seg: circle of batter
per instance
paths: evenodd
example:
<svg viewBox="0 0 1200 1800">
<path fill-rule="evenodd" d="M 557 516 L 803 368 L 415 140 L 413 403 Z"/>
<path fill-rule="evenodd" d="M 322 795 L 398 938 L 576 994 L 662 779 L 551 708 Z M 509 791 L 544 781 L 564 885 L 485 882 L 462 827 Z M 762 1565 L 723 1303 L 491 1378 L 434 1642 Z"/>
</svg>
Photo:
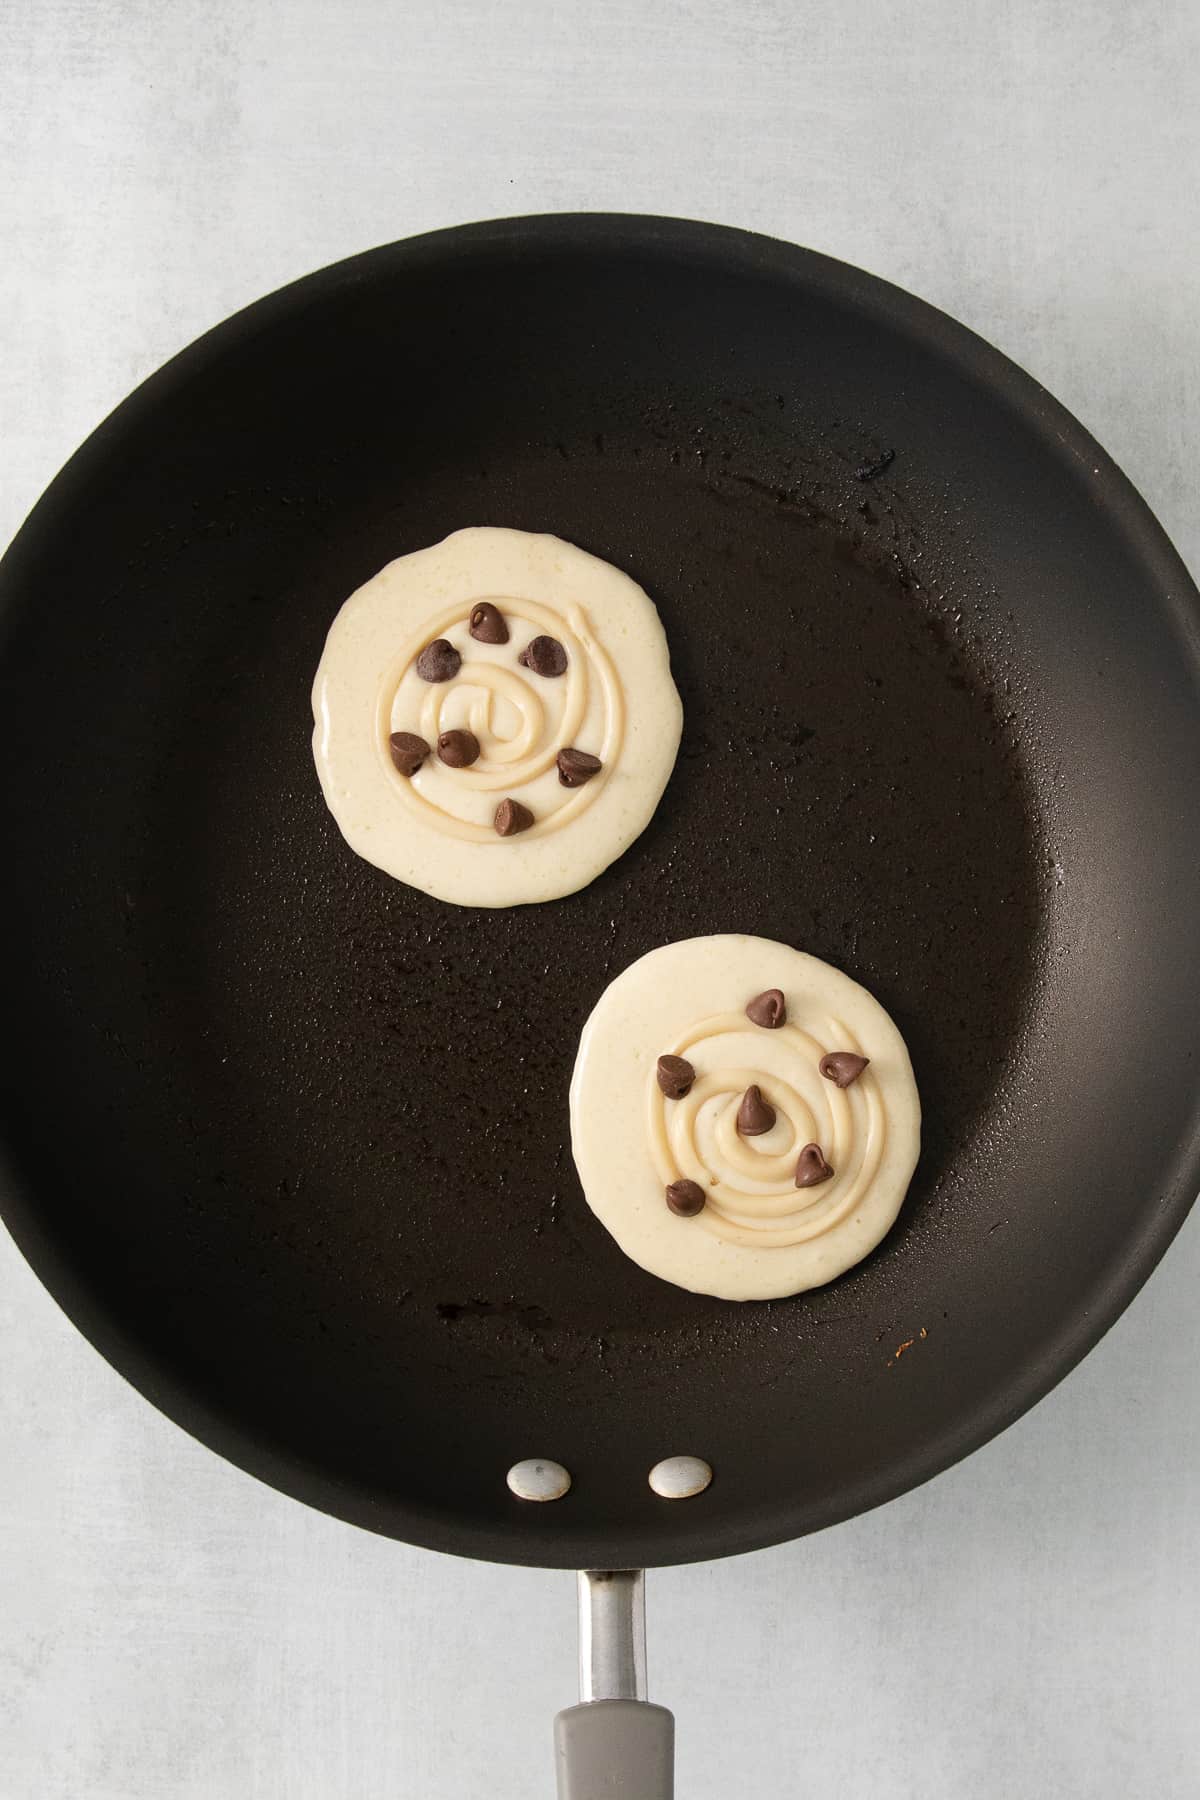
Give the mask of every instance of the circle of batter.
<svg viewBox="0 0 1200 1800">
<path fill-rule="evenodd" d="M 385 872 L 442 900 L 462 905 L 495 907 L 556 899 L 584 887 L 625 850 L 648 824 L 675 762 L 683 719 L 661 621 L 646 592 L 623 572 L 555 536 L 473 526 L 389 564 L 345 601 L 330 629 L 313 687 L 314 757 L 325 800 L 350 848 Z M 480 752 L 468 766 L 449 766 L 436 748 L 447 733 L 471 734 Z M 393 733 L 424 741 L 429 751 L 413 773 L 402 772 L 389 746 Z M 504 642 L 484 641 L 469 626 L 484 604 L 509 633 Z M 417 663 L 430 644 L 438 647 L 423 667 L 453 669 L 448 679 L 424 680 Z M 546 660 L 545 640 L 558 646 Z"/>
<path fill-rule="evenodd" d="M 647 1271 L 681 1287 L 733 1300 L 777 1298 L 828 1283 L 854 1265 L 881 1241 L 899 1212 L 919 1154 L 920 1104 L 907 1049 L 888 1013 L 864 988 L 825 962 L 778 942 L 742 934 L 687 939 L 652 951 L 624 971 L 606 988 L 583 1029 L 570 1092 L 572 1148 L 587 1202 L 627 1255 Z M 737 1126 L 739 1106 L 752 1085 L 776 1115 L 770 1129 L 745 1136 Z M 665 1094 L 656 1074 L 659 1056 L 680 1057 L 694 1069 L 694 1083 L 679 1099 Z M 776 1029 L 752 1022 L 745 1009 L 756 996 L 779 989 L 787 1017 Z M 694 1216 L 679 1216 L 666 1202 L 665 1189 L 675 1182 L 698 1182 L 706 1201 Z M 821 1058 L 839 1052 L 869 1061 L 844 1088 L 820 1072 Z M 825 1163 L 833 1173 L 801 1188 L 795 1183 L 803 1152 L 813 1144 Z"/>
</svg>

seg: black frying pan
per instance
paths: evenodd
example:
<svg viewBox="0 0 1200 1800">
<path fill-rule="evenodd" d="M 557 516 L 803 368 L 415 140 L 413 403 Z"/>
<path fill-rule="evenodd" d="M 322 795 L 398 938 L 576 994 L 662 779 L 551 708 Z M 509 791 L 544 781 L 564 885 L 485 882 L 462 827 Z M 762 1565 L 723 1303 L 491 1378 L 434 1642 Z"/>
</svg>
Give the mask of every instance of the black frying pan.
<svg viewBox="0 0 1200 1800">
<path fill-rule="evenodd" d="M 149 381 L 87 442 L 36 509 L 3 565 L 4 879 L 0 918 L 10 958 L 2 1120 L 12 1167 L 5 1214 L 23 1251 L 86 1334 L 148 1397 L 215 1449 L 283 1490 L 352 1522 L 439 1549 L 516 1562 L 615 1569 L 741 1552 L 833 1523 L 924 1480 L 1010 1423 L 1094 1344 L 1153 1267 L 1199 1186 L 1200 671 L 1197 595 L 1161 530 L 1102 450 L 1036 383 L 964 329 L 886 284 L 810 253 L 733 231 L 652 219 L 564 216 L 472 226 L 381 249 L 301 281 L 222 325 Z M 345 595 L 388 560 L 473 522 L 555 531 L 634 574 L 661 609 L 687 714 L 679 764 L 653 825 L 604 877 L 566 902 L 501 912 L 454 910 L 395 883 L 349 853 L 322 804 L 310 758 L 309 686 L 327 627 Z M 567 1143 L 567 1086 L 579 1027 L 609 977 L 656 944 L 723 930 L 779 937 L 840 965 L 878 994 L 908 1037 L 925 1107 L 925 1153 L 899 1224 L 872 1259 L 824 1291 L 740 1307 L 674 1290 L 627 1262 L 582 1202 Z M 523 1506 L 505 1488 L 508 1464 L 531 1453 L 560 1459 L 575 1477 L 565 1501 Z M 675 1450 L 706 1456 L 717 1476 L 702 1498 L 669 1504 L 649 1491 L 647 1469 Z"/>
</svg>

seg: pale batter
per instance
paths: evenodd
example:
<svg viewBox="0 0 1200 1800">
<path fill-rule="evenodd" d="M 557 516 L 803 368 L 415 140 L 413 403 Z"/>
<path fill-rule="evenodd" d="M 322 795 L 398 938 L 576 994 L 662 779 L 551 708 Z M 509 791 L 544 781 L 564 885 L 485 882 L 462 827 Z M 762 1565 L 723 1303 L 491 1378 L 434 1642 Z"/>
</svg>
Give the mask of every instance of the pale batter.
<svg viewBox="0 0 1200 1800">
<path fill-rule="evenodd" d="M 907 1051 L 898 1030 L 880 1004 L 855 981 L 814 957 L 763 938 L 728 934 L 684 940 L 651 952 L 625 970 L 604 992 L 583 1029 L 570 1095 L 573 1152 L 587 1201 L 627 1255 L 648 1271 L 684 1288 L 736 1301 L 787 1296 L 832 1281 L 877 1246 L 897 1217 L 919 1154 L 920 1104 Z"/>
<path fill-rule="evenodd" d="M 358 854 L 396 878 L 454 904 L 493 907 L 550 900 L 581 889 L 620 855 L 647 825 L 671 773 L 680 739 L 682 708 L 672 680 L 666 639 L 653 602 L 628 575 L 557 537 L 477 526 L 392 562 L 345 601 L 330 630 L 313 688 L 314 756 L 325 799 L 345 839 Z"/>
</svg>

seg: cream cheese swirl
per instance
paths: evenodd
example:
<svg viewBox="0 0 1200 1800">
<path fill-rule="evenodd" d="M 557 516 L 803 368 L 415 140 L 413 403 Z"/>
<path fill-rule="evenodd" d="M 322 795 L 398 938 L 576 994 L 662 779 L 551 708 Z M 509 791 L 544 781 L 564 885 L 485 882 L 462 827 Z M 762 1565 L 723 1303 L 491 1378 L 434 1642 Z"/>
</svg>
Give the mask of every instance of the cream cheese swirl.
<svg viewBox="0 0 1200 1800">
<path fill-rule="evenodd" d="M 554 770 L 559 751 L 570 747 L 587 749 L 602 760 L 599 774 L 576 789 L 543 781 L 538 788 L 531 835 L 562 829 L 596 800 L 619 757 L 624 734 L 625 706 L 619 675 L 579 604 L 560 611 L 522 597 L 477 595 L 434 616 L 402 648 L 381 682 L 376 711 L 376 741 L 381 764 L 405 801 L 448 835 L 509 851 L 493 828 L 491 814 L 500 795 L 525 801 L 534 783 Z M 391 732 L 413 729 L 433 747 L 442 731 L 467 727 L 480 743 L 480 758 L 467 768 L 448 769 L 431 756 L 411 779 L 395 771 L 388 743 Z M 556 637 L 568 654 L 563 677 L 546 679 L 518 664 L 522 643 L 537 635 Z M 426 683 L 416 671 L 417 659 L 427 644 L 435 639 L 446 639 L 463 657 L 458 673 L 448 682 Z M 510 641 L 501 645 L 481 644 L 469 636 L 470 613 L 484 600 L 495 606 L 510 630 Z"/>
<path fill-rule="evenodd" d="M 713 1015 L 681 1034 L 668 1048 L 694 1065 L 698 1079 L 682 1100 L 666 1100 L 653 1074 L 647 1085 L 650 1151 L 663 1186 L 685 1177 L 703 1186 L 707 1203 L 694 1224 L 728 1243 L 749 1247 L 783 1247 L 803 1243 L 832 1228 L 850 1215 L 877 1175 L 887 1140 L 887 1118 L 878 1082 L 869 1067 L 850 1088 L 841 1089 L 818 1072 L 822 1056 L 839 1049 L 866 1055 L 851 1029 L 833 1017 L 805 1028 L 791 1022 L 768 1032 L 749 1024 L 744 1012 Z M 737 1129 L 738 1102 L 753 1084 L 777 1113 L 775 1124 L 763 1135 L 742 1136 Z M 794 1182 L 799 1152 L 808 1143 L 817 1143 L 835 1172 L 829 1181 L 799 1190 Z"/>
</svg>

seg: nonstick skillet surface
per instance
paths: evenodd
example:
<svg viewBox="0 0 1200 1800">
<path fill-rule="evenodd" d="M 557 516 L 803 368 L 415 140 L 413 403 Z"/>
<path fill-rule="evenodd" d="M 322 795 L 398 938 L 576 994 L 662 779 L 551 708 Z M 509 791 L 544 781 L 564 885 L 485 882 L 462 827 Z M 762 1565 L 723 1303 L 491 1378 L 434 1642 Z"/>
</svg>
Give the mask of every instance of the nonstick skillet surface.
<svg viewBox="0 0 1200 1800">
<path fill-rule="evenodd" d="M 1197 1187 L 1200 690 L 1195 589 L 1148 511 L 1089 436 L 1029 378 L 946 317 L 867 275 L 781 243 L 681 222 L 601 216 L 519 220 L 458 229 L 368 253 L 287 288 L 208 335 L 146 384 L 95 434 L 41 501 L 0 571 L 8 1019 L 2 1049 L 9 1224 L 40 1275 L 98 1347 L 157 1404 L 223 1454 L 298 1497 L 358 1523 L 434 1547 L 516 1562 L 618 1567 L 716 1556 L 812 1530 L 903 1491 L 987 1439 L 1047 1389 L 1111 1324 L 1176 1230 Z M 556 532 L 631 572 L 659 605 L 686 711 L 681 757 L 653 825 L 601 879 L 565 902 L 498 912 L 450 908 L 391 881 L 347 850 L 323 806 L 311 761 L 309 688 L 327 627 L 345 596 L 389 559 L 481 522 Z M 608 979 L 652 946 L 727 930 L 774 936 L 828 959 L 873 989 L 907 1034 L 924 1103 L 924 1156 L 899 1224 L 875 1255 L 826 1291 L 741 1307 L 673 1289 L 628 1263 L 585 1207 L 569 1156 L 567 1090 L 579 1027 Z M 527 1454 L 559 1458 L 575 1476 L 566 1501 L 524 1508 L 504 1488 L 507 1465 Z M 671 1506 L 648 1491 L 649 1465 L 679 1450 L 706 1456 L 717 1476 L 704 1498 Z"/>
</svg>

